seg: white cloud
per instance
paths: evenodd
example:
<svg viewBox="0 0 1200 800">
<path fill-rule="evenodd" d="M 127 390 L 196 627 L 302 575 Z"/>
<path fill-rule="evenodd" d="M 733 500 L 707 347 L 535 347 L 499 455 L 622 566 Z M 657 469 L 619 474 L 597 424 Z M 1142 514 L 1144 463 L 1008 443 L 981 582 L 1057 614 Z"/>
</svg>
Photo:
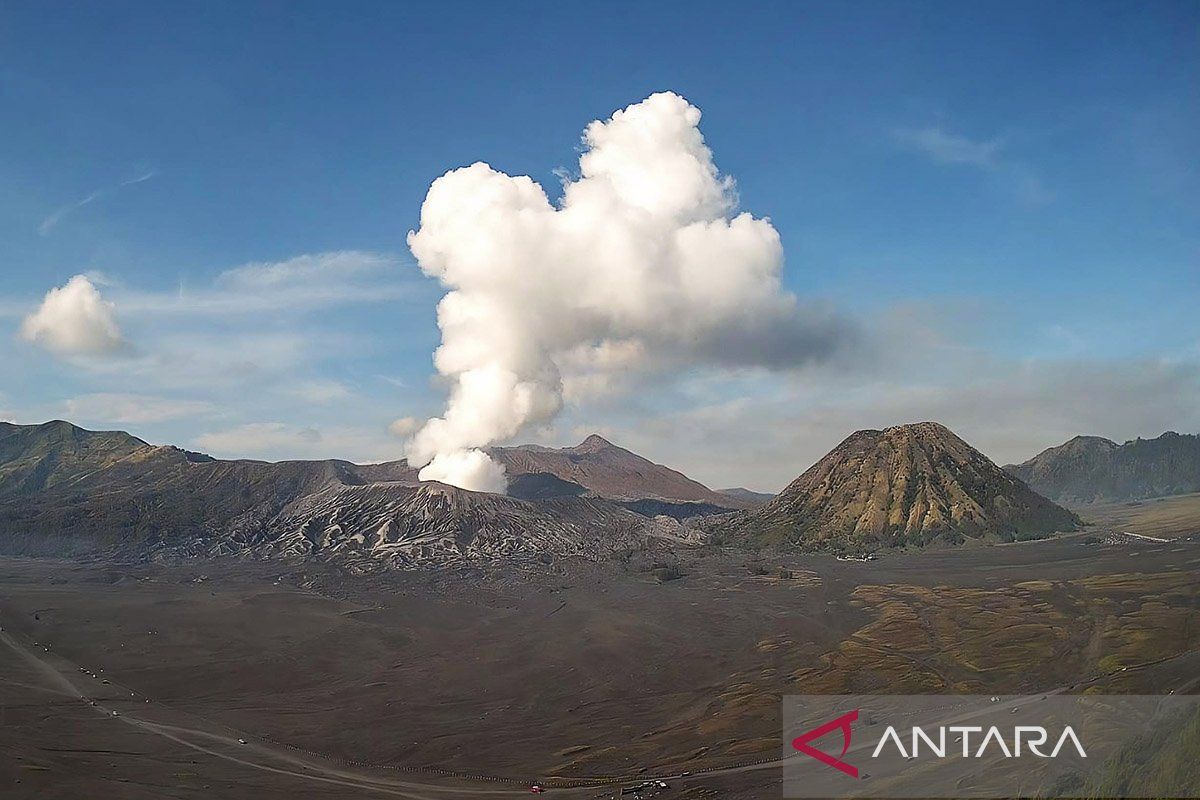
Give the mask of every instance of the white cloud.
<svg viewBox="0 0 1200 800">
<path fill-rule="evenodd" d="M 421 426 L 421 422 L 414 417 L 406 416 L 395 420 L 389 424 L 388 429 L 389 433 L 395 437 L 403 439 L 408 437 L 415 433 Z"/>
<path fill-rule="evenodd" d="M 348 399 L 354 394 L 346 385 L 334 380 L 310 380 L 301 382 L 291 392 L 307 402 L 319 405 L 325 405 Z"/>
<path fill-rule="evenodd" d="M 119 296 L 122 309 L 128 313 L 183 315 L 229 315 L 284 311 L 295 313 L 350 304 L 379 303 L 403 298 L 418 290 L 414 280 L 400 271 L 400 262 L 394 256 L 353 250 L 300 255 L 280 262 L 255 262 L 224 271 L 208 286 L 196 290 L 181 283 L 174 292 L 126 291 Z"/>
<path fill-rule="evenodd" d="M 387 459 L 403 457 L 403 446 L 385 430 L 394 416 L 395 390 L 373 376 L 404 367 L 391 357 L 430 315 L 437 286 L 394 257 L 351 250 L 300 256 L 274 263 L 246 264 L 226 271 L 195 292 L 132 291 L 119 272 L 85 274 L 51 293 L 7 348 L 0 346 L 0 362 L 12 361 L 11 375 L 23 383 L 18 399 L 0 404 L 26 422 L 62 416 L 137 431 L 142 424 L 163 440 L 188 444 L 207 431 L 224 455 L 266 458 L 323 457 Z M 398 315 L 395 299 L 417 292 L 425 314 Z M 70 357 L 67 369 L 18 339 L 29 339 Z M 15 305 L 11 330 L 21 329 L 21 316 L 38 307 L 40 298 Z M 403 394 L 427 407 L 423 382 Z M 243 431 L 233 430 L 237 422 L 271 421 Z M 119 348 L 121 358 L 93 357 Z M 391 299 L 390 307 L 374 309 L 369 305 Z M 5 313 L 7 300 L 0 298 L 0 314 Z"/>
<path fill-rule="evenodd" d="M 320 426 L 291 424 L 277 421 L 242 424 L 201 434 L 194 439 L 192 446 L 218 457 L 227 458 L 250 458 L 266 460 L 337 458 L 363 463 L 397 459 L 401 455 L 395 443 L 375 430 L 348 426 Z"/>
<path fill-rule="evenodd" d="M 214 454 L 233 458 L 244 457 L 270 457 L 280 451 L 295 453 L 310 450 L 313 445 L 319 445 L 322 439 L 320 431 L 312 427 L 296 427 L 280 422 L 245 423 L 231 428 L 200 434 L 195 441 L 197 446 Z"/>
<path fill-rule="evenodd" d="M 399 261 L 392 256 L 349 250 L 304 255 L 278 262 L 255 262 L 224 271 L 205 288 L 197 291 L 155 292 L 129 289 L 103 273 L 91 272 L 72 278 L 68 285 L 49 291 L 37 312 L 27 314 L 18 336 L 62 355 L 75 357 L 73 363 L 95 377 L 107 376 L 110 380 L 101 388 L 124 392 L 135 377 L 141 382 L 137 388 L 154 387 L 171 390 L 252 383 L 289 374 L 298 377 L 282 391 L 311 403 L 328 404 L 349 399 L 353 393 L 339 382 L 310 375 L 320 358 L 342 357 L 353 347 L 370 354 L 380 344 L 364 339 L 354 343 L 345 331 L 305 319 L 314 312 L 349 305 L 394 301 L 415 292 L 433 290 L 416 275 L 404 276 Z M 29 310 L 30 301 L 0 297 L 0 316 L 20 316 Z M 120 361 L 77 357 L 119 352 L 124 356 Z M 126 325 L 137 337 L 139 348 L 128 347 L 123 329 Z M 264 327 L 262 314 L 284 311 Z M 122 325 L 115 319 L 119 307 Z"/>
<path fill-rule="evenodd" d="M 421 476 L 485 491 L 503 488 L 503 474 L 476 450 L 554 419 L 563 406 L 565 393 L 582 398 L 617 377 L 690 368 L 792 368 L 825 358 L 847 339 L 847 327 L 827 311 L 806 307 L 779 283 L 784 255 L 779 235 L 768 220 L 737 212 L 733 180 L 719 174 L 699 129 L 700 111 L 675 94 L 662 92 L 586 127 L 579 179 L 565 181 L 562 202 L 553 206 L 542 188 L 528 177 L 512 177 L 481 163 L 450 172 L 433 182 L 422 207 L 420 228 L 408 237 L 421 268 L 450 289 L 437 308 L 442 341 L 434 359 L 438 371 L 452 382 L 444 416 L 430 420 L 414 438 L 409 454 L 415 463 L 427 464 Z"/>
<path fill-rule="evenodd" d="M 965 164 L 991 169 L 998 165 L 998 157 L 1005 143 L 1000 139 L 994 139 L 978 141 L 931 126 L 922 128 L 907 128 L 895 130 L 894 135 L 898 141 L 928 156 L 939 163 L 950 164 Z"/>
<path fill-rule="evenodd" d="M 123 349 L 126 344 L 116 320 L 114 304 L 103 299 L 99 291 L 88 277 L 77 274 L 63 286 L 51 289 L 44 298 L 39 308 L 24 319 L 19 334 L 21 338 L 63 356 L 112 354 Z"/>
<path fill-rule="evenodd" d="M 64 409 L 67 416 L 73 420 L 82 421 L 99 421 L 108 423 L 137 424 L 153 423 L 182 418 L 190 418 L 210 414 L 215 406 L 205 401 L 173 398 L 151 395 L 115 393 L 93 393 L 74 397 L 64 402 Z"/>
<path fill-rule="evenodd" d="M 124 391 L 132 386 L 141 389 L 152 387 L 159 391 L 202 393 L 224 391 L 227 397 L 241 401 L 252 401 L 263 396 L 269 387 L 275 396 L 298 396 L 288 381 L 297 380 L 322 360 L 344 357 L 349 344 L 337 335 L 314 336 L 299 332 L 264 332 L 255 328 L 226 328 L 219 330 L 201 329 L 175 329 L 148 338 L 147 345 L 129 357 L 118 360 L 92 359 L 75 363 L 88 378 L 116 391 Z"/>
<path fill-rule="evenodd" d="M 392 268 L 396 265 L 395 260 L 384 255 L 360 251 L 333 251 L 323 253 L 302 255 L 279 262 L 254 262 L 224 271 L 217 277 L 217 284 L 235 289 L 255 291 L 267 290 L 288 291 L 315 283 L 343 282 L 358 276 L 374 274 L 381 270 Z"/>
<path fill-rule="evenodd" d="M 1001 138 L 975 140 L 937 126 L 928 126 L 919 128 L 900 128 L 892 132 L 895 139 L 905 147 L 926 156 L 938 164 L 972 166 L 991 174 L 1010 191 L 1023 201 L 1032 204 L 1043 204 L 1053 200 L 1053 194 L 1034 171 L 1006 154 L 1007 142 Z"/>
</svg>

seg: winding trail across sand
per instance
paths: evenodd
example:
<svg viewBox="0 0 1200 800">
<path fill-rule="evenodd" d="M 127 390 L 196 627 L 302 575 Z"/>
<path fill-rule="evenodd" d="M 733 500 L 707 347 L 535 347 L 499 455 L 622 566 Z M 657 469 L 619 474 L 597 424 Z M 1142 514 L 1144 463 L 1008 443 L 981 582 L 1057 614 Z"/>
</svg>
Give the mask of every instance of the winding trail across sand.
<svg viewBox="0 0 1200 800">
<path fill-rule="evenodd" d="M 84 693 L 62 670 L 7 631 L 0 631 L 0 642 L 14 651 L 45 677 L 50 689 L 64 696 L 77 697 L 98 713 L 170 740 L 190 749 L 250 768 L 322 783 L 337 785 L 416 800 L 433 800 L 437 797 L 456 796 L 523 796 L 529 794 L 526 789 L 447 785 L 360 775 L 256 740 L 243 745 L 237 737 L 189 726 L 172 725 L 133 716 L 112 707 L 113 703 L 96 701 L 93 706 Z"/>
<path fill-rule="evenodd" d="M 20 683 L 23 687 L 45 691 L 78 700 L 103 716 L 164 738 L 189 749 L 251 769 L 283 775 L 312 782 L 345 787 L 380 795 L 409 798 L 413 800 L 440 800 L 453 797 L 505 797 L 528 796 L 533 777 L 527 780 L 447 773 L 440 783 L 368 774 L 363 769 L 380 769 L 377 765 L 347 763 L 341 766 L 336 760 L 228 728 L 221 724 L 157 703 L 144 709 L 137 703 L 148 701 L 143 696 L 114 682 L 108 684 L 112 690 L 124 690 L 131 698 L 93 700 L 88 696 L 94 685 L 80 688 L 78 674 L 91 674 L 58 654 L 26 642 L 9 630 L 0 629 L 0 643 L 12 650 L 46 680 L 43 686 Z M 779 768 L 789 759 L 772 756 L 741 764 L 698 770 L 685 774 L 648 771 L 638 776 L 625 775 L 574 777 L 545 776 L 546 786 L 556 795 L 597 793 L 621 784 L 654 779 L 689 782 L 710 778 Z M 1093 675 L 1069 685 L 1053 688 L 1041 694 L 1061 694 L 1104 679 L 1105 675 Z M 1140 670 L 1194 653 L 1188 652 L 1125 667 L 1125 671 Z M 180 724 L 180 717 L 187 717 L 190 724 Z M 1200 680 L 1188 681 L 1182 691 Z M 130 705 L 140 714 L 126 710 Z"/>
</svg>

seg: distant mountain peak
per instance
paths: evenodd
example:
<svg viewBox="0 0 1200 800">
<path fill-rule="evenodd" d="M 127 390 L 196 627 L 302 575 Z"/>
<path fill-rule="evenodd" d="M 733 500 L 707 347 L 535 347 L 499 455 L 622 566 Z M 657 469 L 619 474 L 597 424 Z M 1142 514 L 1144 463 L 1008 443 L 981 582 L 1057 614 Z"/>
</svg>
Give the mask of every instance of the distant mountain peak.
<svg viewBox="0 0 1200 800">
<path fill-rule="evenodd" d="M 920 435 L 950 436 L 956 439 L 958 438 L 949 428 L 940 423 L 932 421 L 920 421 L 916 422 L 900 424 L 886 428 L 881 433 L 905 432 Z"/>
<path fill-rule="evenodd" d="M 726 510 L 749 508 L 756 504 L 745 499 L 720 494 L 676 470 L 654 462 L 593 432 L 575 447 L 555 448 L 528 445 L 490 448 L 489 454 L 503 465 L 510 480 L 510 493 L 516 496 L 547 497 L 557 494 L 574 496 L 582 493 L 623 503 L 653 500 L 677 504 L 692 510 L 704 507 L 707 514 L 713 509 Z"/>
<path fill-rule="evenodd" d="M 99 432 L 95 432 L 87 430 L 64 420 L 54 419 L 35 426 L 36 431 L 46 435 L 52 435 L 80 437 Z"/>
<path fill-rule="evenodd" d="M 581 443 L 571 448 L 569 448 L 577 452 L 595 452 L 616 447 L 613 443 L 598 434 L 592 433 L 585 438 Z"/>
<path fill-rule="evenodd" d="M 1049 448 L 1021 464 L 1006 466 L 1007 470 L 1047 496 L 1065 503 L 1116 502 L 1200 491 L 1200 436 L 1167 431 L 1155 439 L 1136 438 L 1119 445 L 1108 439 L 1095 436 L 1077 436 L 1060 445 Z"/>
<path fill-rule="evenodd" d="M 876 439 L 880 437 L 891 438 L 903 438 L 929 440 L 941 440 L 961 442 L 962 440 L 948 428 L 940 423 L 929 421 L 898 424 L 881 429 L 860 429 L 850 435 L 845 442 L 867 439 Z"/>
<path fill-rule="evenodd" d="M 1077 435 L 1069 440 L 1061 446 L 1076 445 L 1095 445 L 1109 447 L 1118 447 L 1117 443 L 1110 439 L 1104 437 L 1087 435 Z"/>
</svg>

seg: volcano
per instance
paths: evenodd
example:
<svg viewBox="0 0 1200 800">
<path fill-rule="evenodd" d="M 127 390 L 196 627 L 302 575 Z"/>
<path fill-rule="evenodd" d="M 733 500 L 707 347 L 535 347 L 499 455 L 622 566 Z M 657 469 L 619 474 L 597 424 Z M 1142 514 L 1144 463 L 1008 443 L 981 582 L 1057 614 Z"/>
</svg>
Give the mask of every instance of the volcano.
<svg viewBox="0 0 1200 800">
<path fill-rule="evenodd" d="M 1073 530 L 1079 525 L 1078 517 L 1038 494 L 939 423 L 923 422 L 876 430 L 862 430 L 851 435 L 764 506 L 739 523 L 739 532 L 760 543 L 793 543 L 801 546 L 866 549 L 935 543 L 959 544 L 971 538 L 1007 541 L 1044 536 L 1056 531 Z"/>
</svg>

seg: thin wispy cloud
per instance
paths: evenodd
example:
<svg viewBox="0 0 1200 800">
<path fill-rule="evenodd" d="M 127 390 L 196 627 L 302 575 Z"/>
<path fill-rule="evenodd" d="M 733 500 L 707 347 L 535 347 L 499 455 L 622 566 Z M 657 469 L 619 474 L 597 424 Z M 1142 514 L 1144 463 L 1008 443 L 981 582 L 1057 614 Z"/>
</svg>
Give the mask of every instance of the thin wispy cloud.
<svg viewBox="0 0 1200 800">
<path fill-rule="evenodd" d="M 212 403 L 200 400 L 134 393 L 98 392 L 76 396 L 63 402 L 62 409 L 68 418 L 89 422 L 128 424 L 147 424 L 183 418 L 192 418 L 209 415 L 215 408 Z"/>
<path fill-rule="evenodd" d="M 49 236 L 59 224 L 72 214 L 102 198 L 118 191 L 123 188 L 148 181 L 158 174 L 154 171 L 146 171 L 136 177 L 122 181 L 112 186 L 94 190 L 80 200 L 61 206 L 42 220 L 37 229 L 39 235 L 43 237 Z"/>
<path fill-rule="evenodd" d="M 922 128 L 905 128 L 894 130 L 894 135 L 898 142 L 927 156 L 938 163 L 971 165 L 987 169 L 995 169 L 999 164 L 998 158 L 1004 147 L 1004 141 L 999 138 L 976 141 L 964 136 L 949 132 L 939 127 L 930 126 Z"/>
<path fill-rule="evenodd" d="M 926 350 L 905 360 L 906 374 L 898 370 L 879 376 L 854 376 L 820 385 L 779 380 L 777 388 L 739 394 L 707 404 L 636 416 L 588 418 L 587 423 L 603 429 L 605 422 L 618 430 L 615 440 L 662 463 L 687 465 L 689 475 L 710 485 L 743 484 L 759 489 L 778 491 L 852 431 L 930 419 L 942 422 L 999 463 L 1016 463 L 1080 433 L 1108 436 L 1119 442 L 1137 436 L 1155 436 L 1168 429 L 1192 432 L 1200 428 L 1200 367 L 1193 361 L 1170 362 L 1160 359 L 1084 359 L 1077 357 L 1026 360 L 996 357 L 977 350 L 956 356 L 932 358 Z M 941 364 L 936 375 L 922 374 L 912 366 L 915 362 Z"/>
<path fill-rule="evenodd" d="M 290 390 L 292 394 L 310 404 L 327 405 L 345 401 L 353 396 L 353 390 L 339 381 L 326 379 L 316 379 L 302 382 Z"/>
<path fill-rule="evenodd" d="M 400 457 L 403 446 L 386 428 L 398 413 L 395 389 L 380 397 L 373 380 L 365 388 L 341 376 L 360 358 L 373 366 L 363 374 L 374 375 L 384 339 L 357 333 L 367 320 L 379 320 L 389 336 L 403 339 L 409 327 L 398 319 L 396 301 L 415 301 L 422 309 L 434 305 L 436 289 L 396 254 L 347 250 L 299 255 L 288 259 L 245 263 L 177 285 L 131 286 L 128 274 L 91 272 L 78 275 L 42 297 L 0 297 L 0 324 L 14 335 L 0 338 L 0 357 L 20 357 L 26 369 L 52 377 L 38 383 L 51 389 L 14 404 L 0 396 L 0 416 L 37 420 L 61 416 L 93 426 L 141 429 L 163 441 L 194 441 L 198 429 L 213 435 L 203 443 L 226 454 L 264 457 L 345 455 L 370 460 Z M 40 346 L 59 357 L 47 360 L 27 344 Z M 11 356 L 4 348 L 13 339 Z"/>
<path fill-rule="evenodd" d="M 181 281 L 175 289 L 168 291 L 118 291 L 113 293 L 122 309 L 133 313 L 201 316 L 251 314 L 282 310 L 296 312 L 358 304 L 374 304 L 406 298 L 421 290 L 423 284 L 414 271 L 404 270 L 403 261 L 393 255 L 351 250 L 300 255 L 283 261 L 245 264 L 220 273 L 210 284 L 200 288 L 189 288 Z"/>
<path fill-rule="evenodd" d="M 897 128 L 892 131 L 893 139 L 906 149 L 920 154 L 940 165 L 973 167 L 992 175 L 1023 202 L 1038 205 L 1053 201 L 1053 194 L 1035 171 L 1008 153 L 1008 142 L 1002 136 L 976 140 L 936 125 L 916 128 Z"/>
<path fill-rule="evenodd" d="M 392 254 L 347 250 L 300 255 L 283 261 L 251 263 L 225 270 L 198 288 L 189 288 L 181 278 L 175 289 L 149 290 L 131 288 L 118 279 L 94 270 L 79 274 L 76 279 L 95 287 L 104 287 L 106 298 L 111 298 L 123 313 L 139 316 L 201 317 L 256 314 L 275 311 L 304 312 L 358 304 L 367 305 L 421 297 L 421 292 L 432 293 L 434 288 L 418 276 L 404 260 Z M 35 298 L 0 294 L 0 319 L 26 316 L 38 306 Z"/>
<path fill-rule="evenodd" d="M 191 445 L 202 451 L 223 458 L 250 458 L 268 460 L 341 457 L 360 463 L 369 463 L 402 458 L 401 447 L 383 431 L 366 426 L 324 425 L 275 421 L 247 423 L 203 432 L 192 440 Z"/>
</svg>

